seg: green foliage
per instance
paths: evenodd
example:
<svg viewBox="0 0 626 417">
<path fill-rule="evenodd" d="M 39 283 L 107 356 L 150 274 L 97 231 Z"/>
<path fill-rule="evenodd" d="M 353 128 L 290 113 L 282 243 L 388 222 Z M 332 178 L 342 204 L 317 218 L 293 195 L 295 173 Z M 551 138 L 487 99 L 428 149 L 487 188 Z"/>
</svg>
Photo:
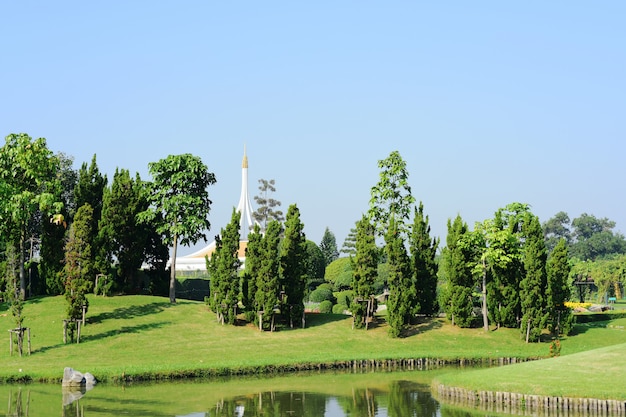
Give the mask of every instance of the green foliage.
<svg viewBox="0 0 626 417">
<path fill-rule="evenodd" d="M 304 297 L 307 283 L 306 266 L 308 259 L 306 247 L 306 238 L 303 230 L 304 226 L 300 218 L 300 212 L 295 204 L 288 208 L 285 225 L 284 237 L 281 243 L 280 254 L 280 263 L 279 272 L 281 279 L 281 284 L 285 293 L 284 308 L 288 313 L 288 318 L 291 329 L 298 321 L 304 328 Z"/>
<path fill-rule="evenodd" d="M 346 311 L 349 311 L 349 309 L 347 305 L 345 304 L 338 304 L 340 303 L 333 305 L 332 309 L 332 313 L 335 314 L 346 314 Z"/>
<path fill-rule="evenodd" d="M 37 212 L 43 213 L 50 220 L 59 222 L 63 220 L 59 215 L 63 205 L 60 199 L 61 185 L 57 175 L 59 168 L 59 161 L 47 147 L 46 140 L 42 138 L 32 140 L 26 133 L 7 135 L 5 144 L 0 150 L 0 231 L 5 237 L 7 242 L 14 243 L 18 249 L 20 286 L 20 298 L 25 299 L 26 293 L 25 254 L 28 235 L 28 226 Z"/>
<path fill-rule="evenodd" d="M 328 300 L 325 300 L 321 302 L 319 306 L 319 312 L 325 314 L 329 314 L 333 312 L 333 306 L 332 302 Z"/>
<path fill-rule="evenodd" d="M 526 336 L 526 341 L 538 341 L 541 334 L 547 323 L 548 318 L 546 294 L 547 290 L 547 274 L 546 270 L 547 258 L 547 251 L 540 223 L 536 216 L 528 214 L 523 226 L 523 233 L 525 238 L 524 253 L 524 262 L 525 276 L 520 285 L 520 296 L 522 309 L 521 334 Z"/>
<path fill-rule="evenodd" d="M 334 296 L 336 300 L 336 304 L 341 304 L 346 306 L 350 306 L 354 298 L 355 298 L 354 293 L 352 290 L 346 290 L 348 291 L 343 291 L 335 293 L 334 292 Z"/>
<path fill-rule="evenodd" d="M 344 286 L 346 281 L 348 281 L 348 288 L 351 284 L 352 278 L 352 266 L 350 258 L 344 257 L 337 259 L 327 266 L 325 272 L 325 280 L 330 283 L 338 290 Z"/>
<path fill-rule="evenodd" d="M 568 253 L 567 244 L 565 239 L 561 239 L 557 244 L 549 255 L 546 268 L 547 272 L 547 310 L 549 315 L 548 322 L 548 327 L 552 333 L 558 336 L 561 334 L 568 334 L 570 329 L 572 318 L 571 310 L 565 306 L 565 302 L 570 299 L 569 274 L 571 268 L 568 261 Z"/>
<path fill-rule="evenodd" d="M 248 321 L 254 321 L 258 326 L 258 317 L 256 313 L 263 308 L 256 303 L 256 295 L 259 276 L 263 258 L 263 236 L 261 233 L 259 224 L 255 224 L 253 230 L 248 236 L 248 243 L 246 249 L 246 253 L 245 268 L 241 278 L 242 285 L 242 303 L 246 312 L 246 317 Z"/>
<path fill-rule="evenodd" d="M 379 182 L 371 188 L 371 197 L 369 203 L 368 216 L 375 226 L 379 236 L 385 236 L 391 217 L 394 217 L 399 232 L 404 234 L 405 230 L 404 221 L 409 219 L 411 212 L 411 206 L 414 204 L 415 200 L 411 193 L 411 188 L 408 182 L 408 173 L 405 162 L 398 151 L 393 151 L 387 158 L 378 161 L 378 166 L 381 170 L 379 177 Z"/>
<path fill-rule="evenodd" d="M 240 238 L 239 227 L 240 229 L 240 213 L 233 209 L 230 223 L 222 230 L 220 235 L 216 236 L 216 248 L 207 264 L 210 277 L 210 308 L 215 313 L 219 323 L 235 324 L 237 313 L 237 306 L 240 296 L 240 280 L 238 275 L 238 271 L 240 264 L 238 257 L 238 253 Z"/>
<path fill-rule="evenodd" d="M 325 264 L 324 256 L 320 248 L 315 242 L 308 240 L 305 242 L 306 248 L 305 267 L 305 271 L 308 280 L 323 280 L 326 265 Z"/>
<path fill-rule="evenodd" d="M 202 238 L 206 242 L 205 231 L 210 229 L 211 224 L 208 219 L 212 202 L 209 197 L 207 188 L 216 182 L 215 174 L 211 173 L 199 157 L 187 154 L 169 156 L 164 159 L 149 164 L 149 171 L 153 178 L 153 182 L 147 183 L 148 200 L 150 207 L 137 215 L 141 223 L 154 223 L 156 232 L 163 235 L 165 243 L 173 246 L 170 281 L 170 302 L 175 303 L 175 262 L 178 243 L 185 245 L 194 244 Z"/>
<path fill-rule="evenodd" d="M 318 303 L 327 300 L 332 302 L 336 299 L 333 294 L 332 289 L 320 285 L 319 287 L 312 291 L 309 295 L 309 301 Z"/>
<path fill-rule="evenodd" d="M 345 239 L 340 252 L 348 256 L 354 256 L 356 253 L 356 228 L 351 228 L 348 234 Z"/>
<path fill-rule="evenodd" d="M 412 315 L 411 301 L 415 296 L 415 289 L 412 283 L 412 279 L 410 265 L 410 261 L 405 247 L 405 243 L 395 221 L 392 215 L 385 238 L 386 244 L 385 248 L 387 255 L 389 267 L 389 296 L 387 302 L 387 316 L 389 327 L 389 334 L 393 337 L 397 337 L 401 336 L 405 328 L 410 322 Z"/>
<path fill-rule="evenodd" d="M 438 266 L 435 260 L 439 239 L 430 237 L 430 229 L 428 216 L 424 216 L 423 205 L 420 201 L 419 208 L 415 210 L 414 217 L 414 221 L 410 235 L 410 241 L 411 265 L 413 273 L 413 279 L 416 295 L 415 300 L 412 306 L 414 313 L 420 313 L 429 316 L 435 315 L 438 311 L 437 298 Z"/>
<path fill-rule="evenodd" d="M 473 255 L 471 250 L 462 244 L 469 232 L 467 225 L 458 214 L 453 222 L 449 219 L 447 223 L 447 232 L 446 246 L 443 250 L 441 260 L 442 264 L 442 273 L 445 277 L 447 282 L 446 290 L 442 295 L 442 306 L 448 318 L 452 321 L 453 325 L 457 325 L 461 327 L 469 327 L 472 322 L 472 312 L 473 308 L 472 293 L 474 286 L 470 261 Z"/>
<path fill-rule="evenodd" d="M 367 300 L 372 296 L 375 295 L 374 284 L 378 274 L 378 269 L 379 251 L 375 243 L 375 229 L 373 225 L 365 215 L 357 224 L 356 254 L 352 259 L 352 287 L 354 291 L 354 301 L 345 305 L 349 305 L 354 318 L 354 323 L 356 328 L 361 328 L 365 327 L 367 316 L 366 305 L 362 301 Z"/>
<path fill-rule="evenodd" d="M 282 229 L 281 225 L 278 221 L 274 220 L 269 222 L 268 226 L 262 241 L 262 245 L 260 265 L 256 282 L 255 304 L 257 307 L 257 311 L 263 311 L 261 328 L 273 330 L 274 309 L 279 306 L 279 300 L 280 286 L 278 278 L 280 265 L 279 258 L 279 250 L 280 236 Z"/>
<path fill-rule="evenodd" d="M 335 235 L 326 227 L 324 234 L 320 243 L 319 247 L 322 253 L 324 261 L 324 268 L 339 257 L 339 252 L 337 246 Z"/>
<path fill-rule="evenodd" d="M 8 306 L 14 321 L 15 328 L 22 328 L 23 326 L 24 317 L 23 312 L 24 302 L 19 295 L 18 276 L 18 259 L 17 254 L 13 245 L 9 244 L 6 250 L 6 259 L 4 275 L 5 287 L 5 291 L 1 293 Z"/>
<path fill-rule="evenodd" d="M 270 221 L 275 220 L 281 223 L 284 219 L 282 211 L 277 209 L 281 204 L 281 202 L 270 197 L 270 193 L 275 193 L 276 191 L 274 179 L 269 180 L 259 179 L 259 190 L 260 194 L 254 197 L 254 199 L 257 205 L 257 210 L 252 215 L 255 220 L 261 225 L 262 231 L 265 231 Z"/>
</svg>

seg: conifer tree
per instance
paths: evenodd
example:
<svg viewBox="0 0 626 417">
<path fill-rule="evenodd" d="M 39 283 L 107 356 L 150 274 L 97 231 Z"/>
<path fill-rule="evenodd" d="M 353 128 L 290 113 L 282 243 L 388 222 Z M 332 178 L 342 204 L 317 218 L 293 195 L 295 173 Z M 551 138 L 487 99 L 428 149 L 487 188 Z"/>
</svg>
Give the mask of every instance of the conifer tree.
<svg viewBox="0 0 626 417">
<path fill-rule="evenodd" d="M 528 213 L 523 226 L 523 233 L 525 240 L 523 257 L 525 276 L 520 285 L 520 294 L 522 310 L 521 333 L 526 338 L 526 342 L 533 341 L 538 341 L 542 331 L 546 326 L 548 317 L 546 296 L 547 286 L 547 275 L 546 271 L 547 255 L 547 250 L 540 222 L 536 216 Z"/>
<path fill-rule="evenodd" d="M 378 274 L 378 260 L 380 251 L 375 243 L 375 229 L 365 214 L 360 221 L 356 223 L 356 254 L 351 259 L 353 271 L 353 279 L 352 284 L 354 295 L 350 308 L 354 318 L 354 324 L 356 328 L 361 328 L 365 327 L 367 318 L 367 302 L 374 293 L 374 283 Z"/>
<path fill-rule="evenodd" d="M 307 251 L 306 248 L 306 238 L 303 230 L 304 226 L 300 219 L 300 211 L 294 203 L 288 209 L 285 226 L 284 238 L 281 245 L 280 266 L 280 274 L 286 298 L 286 303 L 285 308 L 291 328 L 294 328 L 294 323 L 300 320 L 303 328 L 305 327 L 304 305 L 303 301 L 307 283 L 306 266 Z"/>
<path fill-rule="evenodd" d="M 356 234 L 357 236 L 356 228 L 351 228 L 348 234 L 345 239 L 340 252 L 349 256 L 352 256 L 356 254 Z"/>
<path fill-rule="evenodd" d="M 470 262 L 470 253 L 460 243 L 463 238 L 468 232 L 468 226 L 458 214 L 452 223 L 449 218 L 447 225 L 446 247 L 442 250 L 442 269 L 444 274 L 447 279 L 447 286 L 443 300 L 443 307 L 447 317 L 451 320 L 452 324 L 461 327 L 470 327 L 472 322 L 472 313 L 473 307 L 472 294 L 474 287 Z"/>
<path fill-rule="evenodd" d="M 428 216 L 424 216 L 423 203 L 420 202 L 419 207 L 415 209 L 414 218 L 414 222 L 411 231 L 410 240 L 411 263 L 413 274 L 413 279 L 416 295 L 413 307 L 415 313 L 420 313 L 428 316 L 432 316 L 438 312 L 437 295 L 437 280 L 438 266 L 435 260 L 437 248 L 439 243 L 438 238 L 430 238 L 430 229 Z"/>
<path fill-rule="evenodd" d="M 548 280 L 547 293 L 547 309 L 549 314 L 548 323 L 548 327 L 553 334 L 558 337 L 561 334 L 567 334 L 571 328 L 572 316 L 571 310 L 563 304 L 570 299 L 571 291 L 568 282 L 571 267 L 568 261 L 568 245 L 565 239 L 561 238 L 556 245 L 548 257 L 547 266 L 547 276 Z"/>
<path fill-rule="evenodd" d="M 320 243 L 319 247 L 323 254 L 325 263 L 324 267 L 328 266 L 330 263 L 339 257 L 335 235 L 326 227 L 324 234 Z"/>
<path fill-rule="evenodd" d="M 252 215 L 255 221 L 259 222 L 263 231 L 265 231 L 270 221 L 275 220 L 282 222 L 284 219 L 283 212 L 277 209 L 281 204 L 281 202 L 271 197 L 270 193 L 276 193 L 275 183 L 274 179 L 269 180 L 259 179 L 259 190 L 260 194 L 254 197 L 254 199 L 257 205 L 257 210 Z"/>
<path fill-rule="evenodd" d="M 76 321 L 82 318 L 83 310 L 83 306 L 88 307 L 88 301 L 85 295 L 90 289 L 90 282 L 88 278 L 93 274 L 93 269 L 90 239 L 92 235 L 91 231 L 93 211 L 90 205 L 87 203 L 79 208 L 70 227 L 69 237 L 65 247 L 65 265 L 62 272 L 65 278 L 65 297 L 68 303 L 67 316 L 71 321 L 68 326 L 70 340 L 73 340 L 76 327 Z"/>
<path fill-rule="evenodd" d="M 263 239 L 259 224 L 255 224 L 253 230 L 248 236 L 248 241 L 246 251 L 245 268 L 241 278 L 242 286 L 242 303 L 245 309 L 246 319 L 251 322 L 255 322 L 258 326 L 258 318 L 257 311 L 263 310 L 256 303 L 257 282 L 260 271 L 262 261 Z"/>
<path fill-rule="evenodd" d="M 397 337 L 401 336 L 412 316 L 411 300 L 415 297 L 415 289 L 412 283 L 410 261 L 405 246 L 404 240 L 393 215 L 390 219 L 389 225 L 385 239 L 386 244 L 385 249 L 387 255 L 389 268 L 388 287 L 389 285 L 389 297 L 387 303 L 387 309 L 389 329 L 389 334 L 393 337 Z"/>
<path fill-rule="evenodd" d="M 221 230 L 221 235 L 216 236 L 216 247 L 215 251 L 207 263 L 210 279 L 210 304 L 211 308 L 216 314 L 217 320 L 223 325 L 224 323 L 235 324 L 240 293 L 240 282 L 238 274 L 240 263 L 238 256 L 240 237 L 239 229 L 240 227 L 240 213 L 233 209 L 231 221 L 225 228 Z"/>
<path fill-rule="evenodd" d="M 279 266 L 280 268 L 279 253 L 280 235 L 282 231 L 282 227 L 279 221 L 274 220 L 269 222 L 262 241 L 261 262 L 257 279 L 255 301 L 259 312 L 262 312 L 260 319 L 259 325 L 261 329 L 268 329 L 273 331 L 275 327 L 274 322 L 274 311 L 279 305 L 279 296 L 280 292 L 279 279 Z"/>
</svg>

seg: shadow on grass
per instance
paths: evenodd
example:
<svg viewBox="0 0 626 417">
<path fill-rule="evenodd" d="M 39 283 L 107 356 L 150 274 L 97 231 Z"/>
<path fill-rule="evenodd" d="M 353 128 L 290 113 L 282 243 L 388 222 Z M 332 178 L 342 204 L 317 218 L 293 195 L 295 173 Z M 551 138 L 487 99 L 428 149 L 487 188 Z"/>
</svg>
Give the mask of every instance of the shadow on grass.
<svg viewBox="0 0 626 417">
<path fill-rule="evenodd" d="M 99 323 L 106 320 L 115 319 L 132 319 L 136 317 L 144 316 L 158 313 L 172 306 L 172 304 L 168 302 L 154 302 L 154 303 L 143 305 L 135 305 L 127 307 L 121 307 L 109 312 L 100 313 L 92 316 L 88 316 L 88 321 L 91 323 Z"/>
<path fill-rule="evenodd" d="M 99 340 L 110 337 L 125 333 L 131 334 L 163 327 L 172 323 L 170 322 L 159 322 L 155 323 L 145 324 L 134 326 L 125 326 L 105 332 L 93 335 L 81 335 L 81 343 L 84 343 Z M 42 353 L 53 349 L 60 348 L 68 344 L 60 343 L 55 345 L 41 347 L 32 351 L 34 353 Z"/>
<path fill-rule="evenodd" d="M 439 329 L 443 326 L 442 321 L 436 318 L 422 317 L 418 317 L 415 324 L 410 325 L 403 333 L 403 337 L 409 337 L 433 330 Z"/>
<path fill-rule="evenodd" d="M 331 323 L 346 320 L 348 316 L 341 314 L 336 314 L 314 313 L 306 313 L 306 327 L 313 327 L 322 326 Z"/>
</svg>

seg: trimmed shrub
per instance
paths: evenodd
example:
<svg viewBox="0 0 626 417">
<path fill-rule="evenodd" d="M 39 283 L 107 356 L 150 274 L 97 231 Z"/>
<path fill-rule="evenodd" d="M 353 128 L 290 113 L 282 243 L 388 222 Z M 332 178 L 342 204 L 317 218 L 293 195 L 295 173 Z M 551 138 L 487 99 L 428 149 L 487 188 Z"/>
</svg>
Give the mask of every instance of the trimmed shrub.
<svg viewBox="0 0 626 417">
<path fill-rule="evenodd" d="M 340 304 L 345 306 L 349 306 L 351 304 L 353 297 L 354 299 L 353 291 L 351 290 L 348 290 L 344 291 L 338 292 L 334 294 L 337 301 L 336 304 Z"/>
<path fill-rule="evenodd" d="M 348 306 L 344 304 L 337 304 L 332 307 L 332 312 L 335 314 L 347 314 L 344 312 L 348 311 Z"/>
<path fill-rule="evenodd" d="M 333 309 L 333 305 L 331 301 L 327 300 L 325 300 L 320 303 L 319 308 L 320 313 L 324 313 L 326 314 L 331 313 Z"/>
<path fill-rule="evenodd" d="M 320 303 L 324 301 L 328 301 L 332 304 L 334 297 L 331 289 L 323 287 L 324 286 L 320 286 L 312 291 L 309 296 L 309 301 L 312 302 Z"/>
</svg>

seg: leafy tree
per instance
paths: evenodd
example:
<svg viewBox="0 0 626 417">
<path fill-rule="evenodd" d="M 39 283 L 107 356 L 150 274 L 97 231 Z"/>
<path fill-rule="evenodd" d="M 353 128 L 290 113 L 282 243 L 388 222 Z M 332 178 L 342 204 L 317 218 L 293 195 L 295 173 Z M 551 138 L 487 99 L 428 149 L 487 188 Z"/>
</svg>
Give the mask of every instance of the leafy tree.
<svg viewBox="0 0 626 417">
<path fill-rule="evenodd" d="M 313 285 L 316 285 L 324 281 L 325 263 L 324 256 L 319 246 L 312 241 L 308 240 L 306 242 L 305 271 L 307 278 L 307 291 L 310 290 Z"/>
<path fill-rule="evenodd" d="M 524 224 L 523 233 L 525 238 L 524 251 L 524 260 L 525 276 L 520 285 L 520 294 L 522 310 L 521 332 L 526 335 L 526 342 L 539 340 L 542 331 L 546 326 L 548 317 L 546 312 L 547 306 L 546 294 L 547 288 L 547 274 L 546 270 L 547 256 L 547 251 L 540 223 L 536 216 L 529 214 Z"/>
<path fill-rule="evenodd" d="M 292 329 L 296 320 L 301 320 L 301 324 L 303 328 L 305 327 L 304 304 L 303 302 L 305 293 L 307 278 L 305 266 L 307 262 L 306 239 L 304 231 L 304 226 L 300 218 L 300 211 L 294 203 L 288 209 L 285 226 L 284 238 L 281 245 L 280 256 L 280 267 L 279 271 L 286 298 L 286 303 L 283 303 L 287 309 L 290 326 Z"/>
<path fill-rule="evenodd" d="M 206 243 L 206 236 L 204 231 L 210 229 L 210 223 L 208 217 L 212 202 L 209 197 L 207 188 L 216 182 L 215 174 L 211 173 L 199 157 L 187 154 L 169 156 L 164 159 L 149 164 L 149 171 L 153 178 L 152 182 L 147 184 L 148 194 L 148 202 L 152 205 L 147 210 L 139 214 L 139 221 L 156 224 L 156 231 L 164 236 L 164 243 L 172 246 L 171 267 L 169 293 L 170 303 L 176 303 L 175 291 L 176 261 L 178 243 L 184 245 L 195 244 L 201 237 Z"/>
<path fill-rule="evenodd" d="M 354 318 L 354 324 L 356 328 L 361 328 L 365 327 L 368 313 L 366 304 L 374 293 L 374 285 L 378 272 L 378 265 L 379 251 L 375 242 L 375 228 L 370 222 L 367 216 L 364 215 L 357 225 L 356 256 L 349 258 L 352 262 L 353 276 L 352 287 L 354 291 L 354 296 L 350 309 Z"/>
<path fill-rule="evenodd" d="M 472 295 L 474 284 L 472 273 L 471 261 L 472 253 L 466 246 L 462 244 L 466 238 L 465 236 L 469 233 L 467 224 L 463 221 L 460 215 L 457 215 L 453 222 L 449 219 L 447 223 L 447 229 L 446 246 L 442 251 L 442 271 L 447 280 L 447 287 L 443 301 L 443 307 L 447 317 L 451 319 L 452 324 L 461 327 L 470 327 L 472 320 L 472 312 L 473 308 Z"/>
<path fill-rule="evenodd" d="M 320 243 L 319 247 L 322 252 L 324 259 L 324 268 L 330 264 L 333 261 L 339 257 L 335 235 L 326 227 L 324 234 Z"/>
<path fill-rule="evenodd" d="M 6 285 L 4 293 L 0 293 L 7 304 L 11 313 L 17 332 L 17 337 L 13 342 L 17 347 L 20 356 L 22 356 L 23 348 L 23 323 L 25 318 L 23 314 L 24 301 L 20 297 L 18 279 L 18 258 L 13 244 L 9 243 L 6 249 L 5 282 Z"/>
<path fill-rule="evenodd" d="M 255 303 L 258 309 L 257 311 L 262 313 L 259 324 L 260 328 L 274 330 L 274 311 L 279 305 L 280 298 L 279 271 L 280 266 L 279 253 L 280 235 L 282 231 L 282 226 L 276 219 L 269 222 L 262 241 L 261 262 L 257 279 L 255 299 Z"/>
<path fill-rule="evenodd" d="M 265 231 L 269 221 L 275 220 L 282 222 L 284 219 L 282 210 L 275 209 L 281 205 L 281 202 L 272 198 L 269 193 L 276 193 L 275 183 L 274 179 L 269 180 L 261 179 L 259 181 L 259 190 L 260 194 L 254 197 L 254 199 L 258 207 L 256 211 L 252 214 L 254 219 L 261 224 L 262 230 Z"/>
<path fill-rule="evenodd" d="M 90 205 L 86 203 L 79 208 L 70 227 L 69 237 L 65 247 L 65 265 L 62 272 L 65 277 L 65 297 L 68 303 L 67 316 L 71 321 L 68 326 L 71 341 L 74 338 L 75 322 L 82 318 L 83 310 L 83 306 L 88 306 L 88 301 L 85 295 L 90 289 L 90 281 L 87 279 L 92 275 L 93 269 L 90 240 L 91 232 L 93 211 Z"/>
<path fill-rule="evenodd" d="M 572 255 L 583 260 L 593 260 L 615 254 L 622 254 L 626 253 L 626 241 L 623 235 L 612 233 L 616 223 L 606 218 L 597 219 L 595 216 L 584 213 L 581 216 L 572 220 L 573 233 L 575 240 L 571 248 Z"/>
<path fill-rule="evenodd" d="M 28 237 L 28 226 L 37 212 L 44 213 L 48 219 L 58 222 L 62 219 L 58 215 L 63 207 L 60 198 L 60 183 L 57 174 L 59 170 L 59 161 L 48 148 L 44 138 L 33 140 L 26 133 L 7 135 L 5 144 L 0 150 L 0 227 L 3 233 L 11 242 L 15 242 L 18 249 L 19 261 L 20 295 L 21 299 L 26 299 L 26 288 L 25 257 Z"/>
<path fill-rule="evenodd" d="M 389 227 L 385 238 L 386 244 L 385 248 L 388 259 L 389 269 L 389 278 L 388 282 L 389 290 L 389 296 L 387 302 L 387 309 L 389 329 L 389 334 L 393 337 L 400 337 L 409 322 L 412 316 L 411 300 L 415 297 L 415 289 L 412 283 L 410 261 L 405 246 L 404 240 L 393 215 L 390 217 Z"/>
<path fill-rule="evenodd" d="M 345 239 L 340 252 L 349 256 L 356 254 L 356 228 L 351 228 L 348 234 Z"/>
<path fill-rule="evenodd" d="M 221 234 L 215 237 L 216 243 L 216 247 L 215 251 L 207 263 L 210 279 L 210 304 L 211 308 L 216 314 L 218 322 L 222 324 L 226 323 L 231 324 L 236 324 L 237 306 L 240 294 L 240 280 L 238 274 L 240 263 L 238 256 L 240 237 L 240 213 L 233 209 L 231 221 L 221 232 Z"/>
<path fill-rule="evenodd" d="M 409 245 L 410 243 L 411 263 L 413 274 L 413 279 L 416 295 L 414 305 L 414 313 L 420 313 L 428 316 L 432 316 L 438 312 L 437 297 L 438 266 L 435 260 L 439 239 L 430 237 L 430 229 L 428 216 L 424 216 L 423 205 L 420 201 L 419 208 L 415 209 L 414 218 L 414 222 L 411 231 Z"/>
<path fill-rule="evenodd" d="M 562 238 L 549 255 L 546 268 L 547 272 L 547 310 L 549 315 L 548 322 L 548 327 L 552 333 L 558 337 L 561 333 L 568 334 L 572 320 L 571 310 L 564 303 L 570 299 L 569 275 L 571 269 L 568 259 L 569 258 L 566 240 Z"/>
<path fill-rule="evenodd" d="M 546 246 L 550 252 L 554 249 L 561 239 L 565 239 L 566 245 L 571 245 L 573 238 L 570 228 L 570 218 L 566 212 L 561 211 L 547 221 L 542 226 L 546 242 Z"/>
<path fill-rule="evenodd" d="M 325 281 L 331 284 L 336 291 L 339 291 L 351 288 L 353 272 L 351 258 L 344 257 L 342 258 L 338 258 L 326 267 L 324 276 Z"/>
<path fill-rule="evenodd" d="M 406 233 L 404 221 L 409 219 L 411 212 L 411 206 L 415 203 L 415 199 L 411 193 L 411 189 L 408 182 L 408 173 L 405 162 L 400 155 L 398 151 L 393 151 L 387 158 L 378 161 L 378 166 L 381 170 L 379 177 L 379 182 L 371 188 L 371 195 L 369 206 L 368 215 L 375 225 L 379 236 L 386 236 L 387 228 L 391 218 L 393 216 L 399 232 Z"/>
<path fill-rule="evenodd" d="M 40 261 L 38 267 L 39 276 L 44 288 L 40 288 L 40 293 L 46 293 L 50 295 L 58 295 L 64 293 L 64 280 L 60 273 L 63 268 L 64 252 L 64 246 L 63 241 L 67 231 L 67 220 L 51 222 L 47 214 L 41 214 Z M 59 169 L 57 175 L 60 181 L 61 186 L 60 199 L 63 205 L 60 213 L 63 219 L 70 219 L 70 212 L 75 212 L 74 191 L 78 176 L 76 171 L 72 168 L 73 162 L 73 157 L 58 152 L 57 157 L 59 161 Z"/>
</svg>

